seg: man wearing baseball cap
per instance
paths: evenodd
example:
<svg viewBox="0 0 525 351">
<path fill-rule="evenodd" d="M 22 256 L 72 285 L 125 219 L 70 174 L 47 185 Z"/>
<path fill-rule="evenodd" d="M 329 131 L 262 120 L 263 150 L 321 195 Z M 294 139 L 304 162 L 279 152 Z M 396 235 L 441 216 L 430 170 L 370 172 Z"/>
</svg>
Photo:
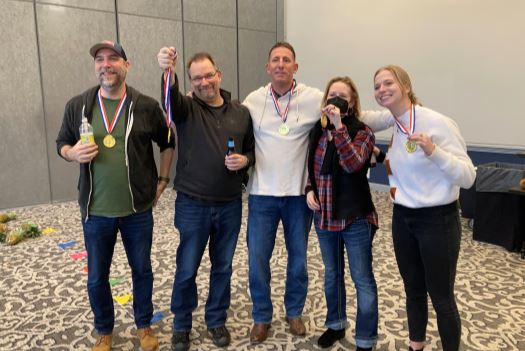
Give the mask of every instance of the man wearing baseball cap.
<svg viewBox="0 0 525 351">
<path fill-rule="evenodd" d="M 124 50 L 120 44 L 116 42 L 108 41 L 110 40 L 106 40 L 92 46 L 89 52 L 95 59 L 98 51 L 105 48 L 111 50 L 126 61 L 127 61 L 127 57 Z"/>
<path fill-rule="evenodd" d="M 153 313 L 152 295 L 153 277 L 151 262 L 151 253 L 153 226 L 152 208 L 156 203 L 169 182 L 169 173 L 175 144 L 158 102 L 124 83 L 130 65 L 121 44 L 110 41 L 104 41 L 94 45 L 89 51 L 95 62 L 95 72 L 100 84 L 71 99 L 66 105 L 63 121 L 56 141 L 58 154 L 66 160 L 78 162 L 80 166 L 79 191 L 79 201 L 85 244 L 88 256 L 88 294 L 98 336 L 92 351 L 110 351 L 114 324 L 114 308 L 109 279 L 110 269 L 115 244 L 119 230 L 132 273 L 134 317 L 141 350 L 158 350 L 158 340 L 150 326 Z M 88 122 L 92 125 L 93 139 L 81 140 L 79 128 Z M 153 141 L 160 148 L 160 172 L 157 171 L 153 153 Z"/>
</svg>

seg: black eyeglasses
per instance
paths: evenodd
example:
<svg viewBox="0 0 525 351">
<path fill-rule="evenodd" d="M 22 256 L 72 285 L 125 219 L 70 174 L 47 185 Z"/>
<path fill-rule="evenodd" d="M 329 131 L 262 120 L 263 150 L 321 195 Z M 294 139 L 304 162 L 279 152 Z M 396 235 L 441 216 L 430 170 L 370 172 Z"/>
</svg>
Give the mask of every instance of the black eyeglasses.
<svg viewBox="0 0 525 351">
<path fill-rule="evenodd" d="M 217 69 L 215 72 L 210 73 L 206 74 L 203 76 L 196 76 L 192 78 L 190 78 L 191 82 L 196 84 L 201 82 L 204 78 L 205 81 L 211 81 L 217 75 L 218 71 Z"/>
</svg>

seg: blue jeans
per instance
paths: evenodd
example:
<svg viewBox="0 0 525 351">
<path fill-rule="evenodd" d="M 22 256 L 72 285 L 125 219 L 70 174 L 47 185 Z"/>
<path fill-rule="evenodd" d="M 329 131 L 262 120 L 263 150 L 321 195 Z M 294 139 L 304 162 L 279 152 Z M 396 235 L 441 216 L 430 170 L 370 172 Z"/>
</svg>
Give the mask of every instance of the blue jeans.
<svg viewBox="0 0 525 351">
<path fill-rule="evenodd" d="M 84 238 L 88 261 L 88 279 L 87 286 L 89 299 L 94 316 L 95 328 L 99 334 L 110 334 L 114 326 L 114 306 L 109 282 L 110 268 L 118 231 L 120 231 L 123 244 L 132 273 L 133 291 L 133 306 L 135 322 L 137 328 L 149 327 L 153 313 L 152 295 L 153 283 L 153 276 L 150 257 L 151 253 L 153 224 L 153 218 L 151 209 L 140 213 L 136 213 L 123 217 L 112 218 L 99 216 L 90 216 L 87 221 L 83 221 Z"/>
<path fill-rule="evenodd" d="M 312 212 L 307 208 L 305 196 L 287 196 L 281 197 L 254 195 L 249 195 L 248 233 L 247 237 L 249 260 L 249 285 L 253 305 L 252 314 L 255 324 L 271 324 L 273 312 L 270 284 L 271 278 L 270 261 L 275 244 L 277 228 L 281 219 L 284 231 L 284 236 L 288 257 L 285 291 L 284 301 L 287 318 L 292 319 L 300 317 L 304 307 L 308 286 L 307 263 L 307 243 L 312 221 Z"/>
<path fill-rule="evenodd" d="M 378 299 L 377 288 L 372 267 L 372 241 L 373 237 L 370 225 L 366 219 L 359 219 L 341 231 L 333 232 L 316 228 L 325 269 L 325 293 L 327 308 L 326 327 L 331 329 L 338 330 L 346 328 L 348 324 L 346 310 L 346 295 L 344 279 L 344 248 L 346 248 L 351 277 L 356 289 L 357 297 L 357 311 L 355 337 L 356 345 L 363 348 L 369 348 L 374 346 L 377 340 L 378 320 Z"/>
<path fill-rule="evenodd" d="M 242 202 L 241 198 L 228 202 L 211 204 L 194 199 L 183 193 L 178 192 L 175 204 L 175 226 L 180 234 L 180 241 L 177 251 L 175 276 L 172 293 L 171 310 L 174 314 L 173 325 L 173 331 L 190 331 L 192 327 L 192 312 L 198 307 L 198 301 L 196 277 L 204 251 L 209 240 L 209 255 L 211 263 L 210 281 L 207 301 L 205 307 L 205 320 L 208 328 L 215 328 L 225 325 L 227 317 L 227 311 L 230 305 L 232 262 L 240 230 L 242 211 Z"/>
</svg>

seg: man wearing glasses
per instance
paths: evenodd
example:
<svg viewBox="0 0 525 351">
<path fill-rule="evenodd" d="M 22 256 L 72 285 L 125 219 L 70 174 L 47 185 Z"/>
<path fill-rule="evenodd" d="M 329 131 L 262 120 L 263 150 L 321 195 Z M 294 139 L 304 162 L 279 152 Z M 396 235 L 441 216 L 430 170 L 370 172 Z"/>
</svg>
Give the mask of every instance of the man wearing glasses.
<svg viewBox="0 0 525 351">
<path fill-rule="evenodd" d="M 173 324 L 172 349 L 177 351 L 188 350 L 190 345 L 189 336 L 192 326 L 192 314 L 198 303 L 196 276 L 206 246 L 209 240 L 209 255 L 211 263 L 210 284 L 205 310 L 205 319 L 211 339 L 216 346 L 223 347 L 229 345 L 231 337 L 225 325 L 230 301 L 230 283 L 232 271 L 232 261 L 240 229 L 242 212 L 242 183 L 245 172 L 255 162 L 253 129 L 249 110 L 237 101 L 232 101 L 230 93 L 220 88 L 222 74 L 209 53 L 198 53 L 191 57 L 187 66 L 188 76 L 191 82 L 192 98 L 179 93 L 179 85 L 175 70 L 178 55 L 174 47 L 162 47 L 157 56 L 159 65 L 164 71 L 171 70 L 169 90 L 161 90 L 170 94 L 171 110 L 177 132 L 179 151 L 174 187 L 177 192 L 175 207 L 175 226 L 181 235 L 176 258 L 176 269 L 172 295 L 171 310 L 174 314 Z M 233 138 L 235 152 L 227 155 L 228 138 Z M 168 80 L 165 74 L 163 89 Z"/>
</svg>

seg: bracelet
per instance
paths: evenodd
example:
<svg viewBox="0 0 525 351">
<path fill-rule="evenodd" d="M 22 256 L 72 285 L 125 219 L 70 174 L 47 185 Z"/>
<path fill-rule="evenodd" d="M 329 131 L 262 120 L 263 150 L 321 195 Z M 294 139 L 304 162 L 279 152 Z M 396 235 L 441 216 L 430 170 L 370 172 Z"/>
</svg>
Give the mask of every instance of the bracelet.
<svg viewBox="0 0 525 351">
<path fill-rule="evenodd" d="M 168 177 L 159 176 L 158 178 L 158 182 L 162 182 L 161 181 L 168 183 L 170 182 L 170 178 Z"/>
</svg>

